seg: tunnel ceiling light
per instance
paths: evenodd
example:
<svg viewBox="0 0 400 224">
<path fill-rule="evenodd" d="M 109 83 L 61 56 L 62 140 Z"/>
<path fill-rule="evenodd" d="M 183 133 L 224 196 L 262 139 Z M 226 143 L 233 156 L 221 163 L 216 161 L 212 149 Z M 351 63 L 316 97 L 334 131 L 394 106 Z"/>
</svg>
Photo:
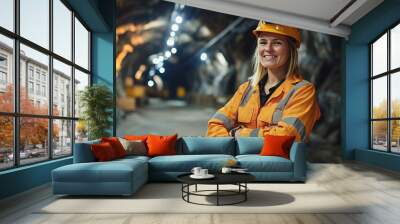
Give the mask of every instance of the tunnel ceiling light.
<svg viewBox="0 0 400 224">
<path fill-rule="evenodd" d="M 179 30 L 179 28 L 178 24 L 173 24 L 171 27 L 172 31 L 176 31 L 175 32 Z"/>
<path fill-rule="evenodd" d="M 149 87 L 153 87 L 154 85 L 154 81 L 153 80 L 149 80 L 147 84 Z"/>
<path fill-rule="evenodd" d="M 183 20 L 184 19 L 180 16 L 178 16 L 175 18 L 175 22 L 178 24 L 181 24 Z"/>
<path fill-rule="evenodd" d="M 173 46 L 175 42 L 173 38 L 168 38 L 167 43 L 168 46 Z"/>
<path fill-rule="evenodd" d="M 153 64 L 158 64 L 159 63 L 159 59 L 156 57 L 157 58 L 153 58 L 152 61 Z"/>
<path fill-rule="evenodd" d="M 164 59 L 164 56 L 160 55 L 159 57 L 158 55 L 158 59 L 159 63 L 163 63 Z M 158 64 L 158 63 L 157 62 L 157 64 Z"/>
<path fill-rule="evenodd" d="M 171 33 L 170 31 L 170 36 L 173 37 L 175 37 L 176 34 L 173 30 Z"/>
<path fill-rule="evenodd" d="M 150 77 L 151 76 L 154 76 L 155 74 L 154 68 L 153 70 L 152 68 L 149 72 Z"/>
<path fill-rule="evenodd" d="M 208 58 L 206 53 L 202 52 L 204 53 L 201 53 L 200 59 L 203 61 L 207 60 L 207 58 Z"/>
<path fill-rule="evenodd" d="M 161 62 L 157 64 L 156 67 L 158 69 L 162 67 L 163 67 L 163 62 Z"/>
<path fill-rule="evenodd" d="M 165 58 L 167 58 L 171 57 L 171 52 L 170 51 L 166 51 L 164 54 Z"/>
<path fill-rule="evenodd" d="M 165 68 L 163 67 L 162 66 L 159 70 L 159 71 L 162 75 L 165 71 Z"/>
<path fill-rule="evenodd" d="M 171 53 L 174 54 L 178 53 L 177 52 L 177 49 L 175 47 L 171 49 Z"/>
</svg>

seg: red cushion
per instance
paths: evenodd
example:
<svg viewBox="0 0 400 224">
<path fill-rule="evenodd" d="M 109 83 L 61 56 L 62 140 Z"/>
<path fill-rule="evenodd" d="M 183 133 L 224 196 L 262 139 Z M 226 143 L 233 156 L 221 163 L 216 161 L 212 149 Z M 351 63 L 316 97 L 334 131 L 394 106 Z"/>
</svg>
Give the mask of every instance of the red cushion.
<svg viewBox="0 0 400 224">
<path fill-rule="evenodd" d="M 103 137 L 101 140 L 101 142 L 106 142 L 110 143 L 115 152 L 115 154 L 117 157 L 118 158 L 125 157 L 126 155 L 126 151 L 120 142 L 117 137 Z"/>
<path fill-rule="evenodd" d="M 176 153 L 176 148 L 177 134 L 174 135 L 170 136 L 167 136 L 149 135 L 146 142 L 148 147 L 148 156 L 155 157 L 153 156 L 170 155 L 175 155 Z"/>
<path fill-rule="evenodd" d="M 91 149 L 97 161 L 107 161 L 112 160 L 117 158 L 117 157 L 113 148 L 111 144 L 107 142 L 103 142 L 98 144 L 93 144 L 91 145 Z"/>
<path fill-rule="evenodd" d="M 125 135 L 124 138 L 128 140 L 140 140 L 144 142 L 145 142 L 148 136 L 149 135 Z"/>
<path fill-rule="evenodd" d="M 260 155 L 265 156 L 278 156 L 283 157 L 289 159 L 290 157 L 290 149 L 294 140 L 295 140 L 295 136 L 278 136 L 266 135 L 264 138 L 264 144 L 262 149 L 260 153 Z"/>
</svg>

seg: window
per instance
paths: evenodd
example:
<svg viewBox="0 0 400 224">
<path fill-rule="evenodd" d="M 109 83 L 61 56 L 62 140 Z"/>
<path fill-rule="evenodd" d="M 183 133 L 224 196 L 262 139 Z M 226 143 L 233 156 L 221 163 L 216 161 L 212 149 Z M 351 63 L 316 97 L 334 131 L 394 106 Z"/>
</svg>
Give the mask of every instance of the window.
<svg viewBox="0 0 400 224">
<path fill-rule="evenodd" d="M 40 81 L 40 70 L 38 69 L 36 69 L 36 80 L 39 81 Z"/>
<path fill-rule="evenodd" d="M 42 84 L 42 96 L 46 97 L 46 86 L 43 86 Z"/>
<path fill-rule="evenodd" d="M 33 94 L 34 92 L 34 85 L 32 81 L 29 81 L 28 84 L 28 92 L 29 94 Z"/>
<path fill-rule="evenodd" d="M 0 67 L 6 68 L 7 66 L 7 56 L 2 54 L 0 54 Z"/>
<path fill-rule="evenodd" d="M 75 60 L 76 64 L 77 64 L 86 69 L 89 69 L 89 33 L 79 20 L 75 18 Z"/>
<path fill-rule="evenodd" d="M 36 95 L 40 95 L 40 84 L 36 84 Z"/>
<path fill-rule="evenodd" d="M 90 32 L 85 24 L 78 17 L 66 1 L 58 0 L 0 0 L 0 63 L 0 83 L 6 83 L 7 87 L 0 87 L 0 170 L 8 169 L 61 157 L 72 155 L 76 135 L 81 139 L 87 139 L 86 125 L 76 126 L 79 119 L 79 113 L 74 113 L 76 102 L 79 98 L 78 94 L 83 86 L 88 86 L 91 74 L 90 67 Z M 15 88 L 15 76 L 19 82 L 19 87 Z M 18 3 L 19 7 L 14 8 L 14 2 Z M 19 132 L 12 132 L 16 127 Z M 18 57 L 19 61 L 15 62 L 14 58 Z M 14 14 L 14 9 L 20 10 Z M 14 25 L 14 21 L 20 22 Z M 13 110 L 19 108 L 18 112 Z"/>
<path fill-rule="evenodd" d="M 29 79 L 32 80 L 34 79 L 34 75 L 33 68 L 32 66 L 29 66 L 29 72 L 28 70 Z"/>
<path fill-rule="evenodd" d="M 0 3 L 0 26 L 11 31 L 14 31 L 14 25 L 13 21 L 14 13 L 14 0 L 1 0 Z"/>
<path fill-rule="evenodd" d="M 0 91 L 4 92 L 6 91 L 7 79 L 7 67 L 8 69 L 7 62 L 7 56 L 5 54 L 1 53 L 0 54 Z"/>
<path fill-rule="evenodd" d="M 400 23 L 398 25 L 388 30 L 370 45 L 371 59 L 371 75 L 370 79 L 371 85 L 371 143 L 371 149 L 395 153 L 400 153 L 400 91 L 397 89 L 400 84 Z"/>
<path fill-rule="evenodd" d="M 9 113 L 14 111 L 14 85 L 13 80 L 14 72 L 11 65 L 13 56 L 14 46 L 13 40 L 0 33 L 0 48 L 0 76 L 2 76 L 0 79 L 1 84 L 0 85 L 0 112 L 7 112 Z M 1 14 L 3 9 L 0 8 L 0 22 L 2 18 L 3 18 Z M 0 1 L 0 6 L 5 2 Z M 1 168 L 1 159 L 0 161 L 0 170 Z M 8 142 L 7 145 L 11 145 Z M 2 147 L 0 143 L 0 149 Z M 7 58 L 9 60 L 6 62 Z M 0 137 L 1 140 L 1 134 Z"/>
<path fill-rule="evenodd" d="M 59 0 L 53 0 L 53 20 L 54 26 L 53 30 L 54 42 L 54 52 L 71 61 L 71 55 L 72 41 L 71 43 L 72 35 L 72 25 L 71 21 L 72 17 L 72 12 Z"/>
<path fill-rule="evenodd" d="M 49 48 L 49 38 L 48 40 L 49 34 L 49 13 L 44 13 L 49 11 L 49 0 L 34 0 L 36 1 L 28 0 L 20 0 L 20 32 L 22 36 L 43 47 L 47 49 Z"/>
<path fill-rule="evenodd" d="M 0 71 L 0 84 L 5 85 L 7 84 L 7 75 L 4 71 Z"/>
</svg>

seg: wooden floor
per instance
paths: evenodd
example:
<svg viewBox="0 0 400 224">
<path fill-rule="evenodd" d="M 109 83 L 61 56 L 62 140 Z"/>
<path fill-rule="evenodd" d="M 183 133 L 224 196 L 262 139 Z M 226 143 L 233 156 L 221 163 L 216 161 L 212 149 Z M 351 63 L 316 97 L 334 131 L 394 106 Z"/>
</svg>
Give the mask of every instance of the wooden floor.
<svg viewBox="0 0 400 224">
<path fill-rule="evenodd" d="M 279 223 L 300 223 L 304 224 L 323 223 L 359 223 L 400 224 L 400 174 L 391 172 L 357 163 L 347 163 L 345 164 L 310 164 L 310 168 L 308 182 L 319 184 L 350 203 L 355 201 L 367 204 L 361 213 L 353 214 L 235 214 L 122 214 L 37 214 L 32 212 L 54 199 L 49 185 L 43 186 L 2 201 L 0 201 L 0 223 L 25 223 L 29 224 L 72 223 L 81 223 L 127 224 L 131 223 L 144 224 L 184 224 L 188 223 L 199 224 L 217 224 L 221 223 L 236 224 L 240 223 L 247 224 L 266 223 L 270 224 Z"/>
</svg>

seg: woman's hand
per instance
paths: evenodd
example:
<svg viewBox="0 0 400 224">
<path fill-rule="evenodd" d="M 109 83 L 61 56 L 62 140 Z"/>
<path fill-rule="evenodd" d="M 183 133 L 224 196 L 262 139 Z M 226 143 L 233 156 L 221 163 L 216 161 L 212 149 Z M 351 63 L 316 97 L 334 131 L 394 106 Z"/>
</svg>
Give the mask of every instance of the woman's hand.
<svg viewBox="0 0 400 224">
<path fill-rule="evenodd" d="M 229 135 L 233 137 L 235 137 L 235 135 L 236 131 L 237 131 L 242 128 L 242 126 L 238 126 L 234 128 L 229 131 Z"/>
</svg>

